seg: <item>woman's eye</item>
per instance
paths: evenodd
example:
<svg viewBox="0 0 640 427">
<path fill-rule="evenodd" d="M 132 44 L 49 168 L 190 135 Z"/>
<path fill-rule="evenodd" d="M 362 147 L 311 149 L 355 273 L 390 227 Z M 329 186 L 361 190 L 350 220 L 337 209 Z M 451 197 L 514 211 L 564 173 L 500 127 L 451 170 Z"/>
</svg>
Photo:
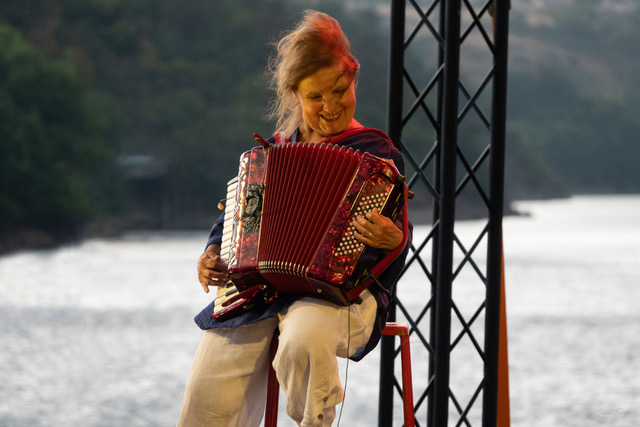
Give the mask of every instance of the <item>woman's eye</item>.
<svg viewBox="0 0 640 427">
<path fill-rule="evenodd" d="M 346 93 L 347 89 L 340 89 L 342 90 L 338 90 L 333 93 L 336 95 L 342 97 Z"/>
</svg>

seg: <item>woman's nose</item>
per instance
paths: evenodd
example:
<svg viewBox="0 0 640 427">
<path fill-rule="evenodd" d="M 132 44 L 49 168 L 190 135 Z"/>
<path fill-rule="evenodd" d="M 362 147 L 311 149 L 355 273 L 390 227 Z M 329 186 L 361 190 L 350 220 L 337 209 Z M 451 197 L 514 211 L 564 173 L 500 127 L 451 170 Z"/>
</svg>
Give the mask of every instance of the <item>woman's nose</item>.
<svg viewBox="0 0 640 427">
<path fill-rule="evenodd" d="M 338 108 L 338 98 L 334 96 L 330 96 L 326 98 L 325 99 L 323 105 L 323 110 L 327 112 L 333 112 L 337 110 Z"/>
</svg>

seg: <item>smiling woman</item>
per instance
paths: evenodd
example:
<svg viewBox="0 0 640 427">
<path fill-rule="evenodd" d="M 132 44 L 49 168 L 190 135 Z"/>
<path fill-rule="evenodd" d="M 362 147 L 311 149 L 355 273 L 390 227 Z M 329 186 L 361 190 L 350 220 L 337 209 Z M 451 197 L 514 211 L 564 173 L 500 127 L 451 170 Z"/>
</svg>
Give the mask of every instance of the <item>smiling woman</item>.
<svg viewBox="0 0 640 427">
<path fill-rule="evenodd" d="M 360 359 L 370 352 L 379 341 L 395 283 L 403 267 L 410 243 L 410 230 L 405 234 L 392 219 L 373 209 L 356 216 L 352 223 L 354 229 L 352 237 L 372 249 L 373 266 L 389 255 L 401 254 L 379 275 L 376 286 L 371 286 L 348 306 L 296 293 L 281 293 L 265 302 L 239 302 L 252 308 L 233 317 L 214 317 L 215 301 L 196 316 L 196 323 L 205 331 L 189 374 L 179 425 L 228 425 L 259 426 L 264 411 L 267 373 L 269 365 L 269 346 L 275 330 L 279 330 L 279 345 L 272 364 L 287 398 L 287 414 L 299 424 L 311 426 L 331 425 L 336 413 L 334 406 L 344 398 L 336 357 Z M 337 21 L 323 13 L 308 10 L 298 25 L 277 44 L 277 55 L 271 63 L 272 83 L 276 94 L 271 117 L 277 120 L 276 133 L 265 145 L 276 143 L 281 145 L 299 142 L 327 144 L 313 147 L 323 150 L 331 144 L 390 160 L 403 175 L 404 169 L 402 156 L 384 132 L 364 127 L 354 119 L 356 105 L 355 88 L 359 65 L 351 53 L 350 44 Z M 220 255 L 225 225 L 223 213 L 213 227 L 205 250 L 198 262 L 199 281 L 206 293 L 210 287 L 224 286 L 228 281 L 227 265 Z M 312 169 L 323 168 L 321 184 L 339 194 L 331 181 L 346 173 L 339 160 L 313 163 L 300 155 L 294 160 Z M 283 209 L 274 209 L 280 221 L 278 225 L 291 231 L 291 224 L 316 221 L 313 215 L 282 214 Z M 291 244 L 279 238 L 264 238 L 260 233 L 259 244 Z M 243 279 L 255 285 L 265 285 L 251 275 Z M 292 187 L 294 178 L 287 175 L 282 186 Z M 291 281 L 292 292 L 297 291 L 296 282 Z"/>
</svg>

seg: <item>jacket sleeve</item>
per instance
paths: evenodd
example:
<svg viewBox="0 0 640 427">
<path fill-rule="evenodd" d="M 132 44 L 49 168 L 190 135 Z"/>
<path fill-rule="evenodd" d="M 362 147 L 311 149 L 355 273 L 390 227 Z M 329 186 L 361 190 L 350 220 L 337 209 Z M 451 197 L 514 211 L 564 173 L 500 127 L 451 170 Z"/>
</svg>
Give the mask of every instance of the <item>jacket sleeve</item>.
<svg viewBox="0 0 640 427">
<path fill-rule="evenodd" d="M 210 231 L 209 237 L 205 248 L 212 244 L 221 245 L 222 241 L 223 226 L 224 220 L 224 213 L 223 211 L 212 227 Z"/>
</svg>

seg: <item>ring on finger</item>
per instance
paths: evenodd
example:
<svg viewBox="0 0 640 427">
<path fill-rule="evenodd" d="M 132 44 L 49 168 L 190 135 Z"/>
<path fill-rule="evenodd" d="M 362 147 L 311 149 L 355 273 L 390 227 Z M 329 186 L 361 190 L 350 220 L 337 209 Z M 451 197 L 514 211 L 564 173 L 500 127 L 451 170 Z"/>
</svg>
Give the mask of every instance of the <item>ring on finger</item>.
<svg viewBox="0 0 640 427">
<path fill-rule="evenodd" d="M 371 238 L 372 236 L 372 232 L 369 232 L 369 236 L 367 237 Z"/>
</svg>

